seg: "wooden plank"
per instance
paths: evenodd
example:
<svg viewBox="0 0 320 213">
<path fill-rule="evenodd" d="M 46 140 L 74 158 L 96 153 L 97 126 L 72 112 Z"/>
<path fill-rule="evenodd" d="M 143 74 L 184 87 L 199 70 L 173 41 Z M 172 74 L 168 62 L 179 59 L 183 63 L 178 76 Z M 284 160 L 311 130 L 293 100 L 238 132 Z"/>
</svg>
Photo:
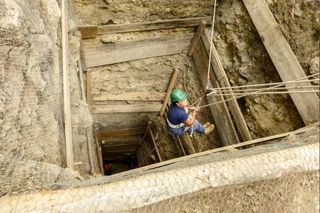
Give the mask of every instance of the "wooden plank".
<svg viewBox="0 0 320 213">
<path fill-rule="evenodd" d="M 163 116 L 164 112 L 169 101 L 171 92 L 174 87 L 179 74 L 179 69 L 174 69 L 171 77 L 170 80 L 167 90 L 165 98 L 160 111 L 160 116 Z"/>
<path fill-rule="evenodd" d="M 136 146 L 123 146 L 119 147 L 102 147 L 103 153 L 108 152 L 121 152 L 123 150 L 133 152 L 137 151 L 136 150 Z"/>
<path fill-rule="evenodd" d="M 100 139 L 103 138 L 114 137 L 118 137 L 129 136 L 143 134 L 144 132 L 144 128 L 126 128 L 128 129 L 112 130 L 100 130 L 96 132 L 96 136 Z"/>
<path fill-rule="evenodd" d="M 162 56 L 181 53 L 183 50 L 188 49 L 190 43 L 190 39 L 180 39 L 178 40 L 152 41 L 142 42 L 133 42 L 128 45 L 124 45 L 110 44 L 97 47 L 85 47 L 83 50 L 85 61 L 86 67 L 94 67 L 123 62 L 154 57 Z"/>
<path fill-rule="evenodd" d="M 95 175 L 96 172 L 95 171 L 94 161 L 93 154 L 93 148 L 92 146 L 94 142 L 93 141 L 92 126 L 88 126 L 90 127 L 87 127 L 86 132 L 87 140 L 88 156 L 89 162 L 91 173 L 91 175 Z"/>
<path fill-rule="evenodd" d="M 280 76 L 283 81 L 291 81 L 296 79 L 305 77 L 306 76 L 302 68 L 287 41 L 282 33 L 265 0 L 243 0 L 244 4 L 248 11 L 265 47 L 277 70 Z M 320 120 L 319 99 L 316 93 L 307 93 L 303 94 L 295 93 L 290 95 L 305 124 L 310 124 Z M 311 86 L 311 84 L 307 82 L 296 84 L 296 86 Z"/>
<path fill-rule="evenodd" d="M 134 149 L 129 149 L 109 150 L 103 149 L 103 155 L 107 155 L 111 153 L 114 154 L 112 153 L 125 154 L 134 154 L 136 150 Z"/>
<path fill-rule="evenodd" d="M 144 112 L 159 112 L 161 108 L 162 104 L 127 104 L 125 105 L 108 105 L 98 106 L 96 105 L 91 107 L 91 111 L 93 114 L 108 113 L 125 113 Z"/>
<path fill-rule="evenodd" d="M 197 158 L 202 156 L 206 156 L 215 153 L 231 150 L 236 148 L 240 148 L 246 146 L 255 145 L 273 140 L 274 140 L 286 137 L 292 134 L 299 134 L 305 132 L 309 129 L 314 128 L 316 125 L 319 129 L 319 122 L 318 122 L 311 127 L 307 127 L 290 132 L 275 135 L 266 137 L 244 142 L 237 144 L 230 145 L 223 147 L 218 148 L 194 154 L 173 159 L 158 163 L 150 165 L 140 168 L 132 170 L 131 170 L 127 173 L 132 174 L 132 171 L 133 172 L 137 174 L 141 172 L 142 172 L 173 164 L 179 162 L 187 161 L 191 159 Z M 125 171 L 122 175 L 126 175 Z"/>
<path fill-rule="evenodd" d="M 102 150 L 100 142 L 98 139 L 97 135 L 95 134 L 96 136 L 94 137 L 94 141 L 96 145 L 97 151 L 96 149 L 97 153 L 99 166 L 101 174 L 104 174 L 103 161 Z"/>
<path fill-rule="evenodd" d="M 136 143 L 141 140 L 141 136 L 137 135 L 133 135 L 131 136 L 119 137 L 105 138 L 103 139 L 102 144 L 106 144 L 121 143 Z"/>
<path fill-rule="evenodd" d="M 103 144 L 102 142 L 102 148 L 106 148 L 121 147 L 128 147 L 137 148 L 138 144 L 136 143 L 111 143 L 113 144 L 107 143 Z"/>
<path fill-rule="evenodd" d="M 93 96 L 92 100 L 95 101 L 161 101 L 164 99 L 165 93 L 163 92 L 127 92 L 125 93 L 109 93 L 104 95 L 94 96 Z"/>
<path fill-rule="evenodd" d="M 247 125 L 236 99 L 231 100 L 226 103 L 230 106 L 230 112 L 233 117 L 234 120 L 237 128 L 244 142 L 252 139 Z M 217 52 L 217 51 L 214 44 L 212 47 L 212 51 L 211 64 L 214 71 L 217 77 L 217 79 L 220 79 L 220 86 L 225 87 L 229 87 L 231 86 L 229 82 L 221 61 Z M 201 35 L 202 40 L 205 47 L 208 55 L 209 55 L 210 49 L 210 35 L 208 29 L 204 29 L 203 33 Z M 229 91 L 232 95 L 227 97 L 228 99 L 231 98 L 236 98 L 233 94 L 231 88 Z"/>
<path fill-rule="evenodd" d="M 87 102 L 90 108 L 90 106 L 92 101 L 91 90 L 91 79 L 92 73 L 90 72 L 86 72 L 86 90 L 87 98 L 86 96 Z"/>
<path fill-rule="evenodd" d="M 77 60 L 78 74 L 80 82 L 81 98 L 82 100 L 86 101 L 86 95 L 84 87 L 84 81 L 83 77 L 84 79 L 83 72 L 84 72 L 81 61 L 79 60 Z"/>
<path fill-rule="evenodd" d="M 62 15 L 61 19 L 62 37 L 62 59 L 63 81 L 63 86 L 64 108 L 64 119 L 65 131 L 66 153 L 66 157 L 67 167 L 73 170 L 74 168 L 74 162 L 73 149 L 72 136 L 71 115 L 70 92 L 70 81 L 68 53 L 68 21 L 69 17 L 68 12 L 68 8 L 67 1 L 62 1 L 61 10 Z"/>
<path fill-rule="evenodd" d="M 200 17 L 190 18 L 180 19 L 164 20 L 160 20 L 148 22 L 136 23 L 123 24 L 98 26 L 98 34 L 113 33 L 120 33 L 131 32 L 144 31 L 157 30 L 164 29 L 181 28 L 185 28 L 198 26 L 201 21 L 203 20 L 207 22 L 208 24 L 211 20 L 211 17 L 207 16 L 209 17 Z"/>
<path fill-rule="evenodd" d="M 81 38 L 84 39 L 93 38 L 97 37 L 98 28 L 97 25 L 87 25 L 85 26 L 79 26 L 78 29 L 79 30 L 81 34 Z"/>
<path fill-rule="evenodd" d="M 151 140 L 153 144 L 158 158 L 161 163 L 163 161 L 161 157 L 161 155 L 157 146 L 157 143 L 156 143 L 154 135 L 151 129 L 149 129 L 149 133 Z"/>
<path fill-rule="evenodd" d="M 226 103 L 223 103 L 210 106 L 210 109 L 213 115 L 214 120 L 221 139 L 224 145 L 228 145 L 238 143 L 240 142 L 238 137 L 234 126 L 229 112 L 227 108 Z M 208 63 L 208 56 L 202 42 L 199 42 L 199 45 L 195 49 L 193 56 L 193 59 L 199 74 L 204 90 L 206 87 Z M 208 103 L 213 103 L 218 102 L 224 100 L 223 96 L 208 96 L 207 99 Z M 219 87 L 216 79 L 214 75 L 212 69 L 210 72 L 210 77 L 213 87 Z"/>
<path fill-rule="evenodd" d="M 198 46 L 198 42 L 201 37 L 201 35 L 202 35 L 206 25 L 206 22 L 205 21 L 201 21 L 197 30 L 197 31 L 194 36 L 191 42 L 190 51 L 189 49 L 188 55 L 191 56 L 192 56 L 192 54 L 196 46 L 197 44 Z"/>
</svg>

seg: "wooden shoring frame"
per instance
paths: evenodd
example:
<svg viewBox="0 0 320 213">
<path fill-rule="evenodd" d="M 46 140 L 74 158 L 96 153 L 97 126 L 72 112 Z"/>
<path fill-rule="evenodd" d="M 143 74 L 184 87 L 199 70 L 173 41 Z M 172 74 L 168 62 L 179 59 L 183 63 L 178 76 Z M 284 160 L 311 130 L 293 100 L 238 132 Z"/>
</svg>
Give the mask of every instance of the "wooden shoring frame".
<svg viewBox="0 0 320 213">
<path fill-rule="evenodd" d="M 230 109 L 229 111 L 233 118 L 236 127 L 243 141 L 247 141 L 252 139 L 251 135 L 245 120 L 241 111 L 238 103 L 236 99 L 232 99 L 227 102 L 228 108 Z M 214 44 L 212 46 L 211 65 L 214 72 L 217 80 L 218 80 L 217 84 L 221 87 L 229 87 L 231 86 L 218 54 Z M 210 35 L 207 27 L 200 32 L 201 33 L 200 37 L 203 43 L 208 54 L 209 56 L 210 48 Z M 225 97 L 225 99 L 234 98 L 235 96 L 233 95 L 231 96 Z M 230 94 L 233 94 L 231 89 L 229 90 Z"/>
<path fill-rule="evenodd" d="M 196 17 L 179 19 L 163 20 L 152 21 L 146 22 L 134 23 L 122 24 L 100 25 L 101 26 L 95 25 L 89 25 L 79 26 L 78 29 L 81 33 L 82 39 L 93 38 L 97 37 L 99 35 L 105 34 L 120 33 L 137 32 L 142 31 L 159 30 L 168 29 L 181 28 L 185 28 L 196 27 L 200 21 L 205 20 L 208 24 L 211 20 L 211 17 L 207 16 L 205 17 Z"/>
<path fill-rule="evenodd" d="M 232 120 L 228 108 L 225 102 L 219 104 L 213 105 L 209 107 L 213 115 L 214 120 L 221 139 L 224 145 L 228 145 L 235 144 L 240 142 L 238 135 Z M 193 60 L 196 68 L 199 74 L 204 89 L 206 89 L 207 76 L 208 64 L 208 55 L 203 44 L 202 40 L 198 40 L 198 45 L 196 45 L 195 49 L 192 55 Z M 207 99 L 208 103 L 213 103 L 223 101 L 225 97 L 221 96 L 208 96 Z M 218 82 L 211 68 L 210 75 L 210 82 L 214 88 L 219 88 Z"/>
</svg>

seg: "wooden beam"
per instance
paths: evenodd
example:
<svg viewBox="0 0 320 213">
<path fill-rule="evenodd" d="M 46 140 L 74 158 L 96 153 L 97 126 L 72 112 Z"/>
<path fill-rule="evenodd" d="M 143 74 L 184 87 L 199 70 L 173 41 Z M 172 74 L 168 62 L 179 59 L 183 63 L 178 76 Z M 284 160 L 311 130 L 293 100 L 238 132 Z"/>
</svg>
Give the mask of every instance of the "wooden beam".
<svg viewBox="0 0 320 213">
<path fill-rule="evenodd" d="M 177 54 L 188 48 L 190 44 L 190 39 L 181 39 L 177 40 L 152 41 L 138 42 L 125 42 L 129 45 L 119 44 L 109 44 L 97 47 L 84 47 L 83 51 L 85 60 L 86 67 L 94 67 L 112 64 L 148 58 L 168 55 Z"/>
<path fill-rule="evenodd" d="M 94 152 L 93 149 L 92 144 L 93 146 L 94 141 L 93 141 L 92 126 L 88 126 L 90 127 L 87 127 L 86 132 L 87 141 L 88 155 L 89 162 L 91 173 L 91 175 L 95 175 L 96 172 L 95 171 L 94 161 L 93 152 Z"/>
<path fill-rule="evenodd" d="M 241 142 L 238 137 L 229 112 L 227 108 L 226 103 L 221 103 L 215 105 L 209 106 L 211 111 L 218 131 L 223 144 L 224 145 L 228 145 L 233 144 Z M 199 45 L 197 45 L 193 54 L 193 59 L 199 74 L 204 90 L 206 87 L 208 63 L 208 55 L 203 44 L 199 40 Z M 218 102 L 224 100 L 223 96 L 208 96 L 207 99 L 208 103 L 213 103 Z M 210 77 L 213 87 L 219 87 L 219 86 L 215 77 L 212 70 L 210 72 Z"/>
<path fill-rule="evenodd" d="M 74 168 L 74 162 L 73 149 L 72 136 L 71 115 L 70 92 L 70 81 L 68 53 L 68 21 L 69 17 L 68 12 L 68 8 L 67 1 L 62 0 L 61 9 L 62 18 L 61 16 L 62 40 L 62 60 L 63 80 L 63 84 L 64 106 L 64 119 L 65 131 L 66 153 L 66 157 L 67 167 L 73 170 Z"/>
<path fill-rule="evenodd" d="M 124 93 L 110 93 L 103 95 L 102 93 L 101 95 L 93 96 L 92 100 L 95 101 L 161 101 L 164 99 L 165 93 L 163 92 L 128 92 Z"/>
<path fill-rule="evenodd" d="M 137 146 L 133 146 L 131 145 L 129 146 L 115 146 L 109 147 L 109 146 L 107 147 L 103 146 L 102 149 L 102 153 L 107 152 L 113 152 L 113 151 L 117 152 L 121 152 L 123 150 L 129 150 L 133 152 L 137 150 Z"/>
<path fill-rule="evenodd" d="M 128 129 L 112 130 L 100 130 L 96 132 L 96 136 L 100 139 L 104 138 L 119 137 L 129 136 L 143 134 L 144 132 L 144 128 L 126 128 Z"/>
<path fill-rule="evenodd" d="M 84 78 L 83 74 L 84 70 L 83 69 L 81 60 L 79 60 L 81 59 L 77 60 L 78 74 L 80 80 L 81 94 L 81 99 L 85 101 L 86 101 L 86 93 L 84 87 L 85 89 L 84 84 Z"/>
<path fill-rule="evenodd" d="M 109 150 L 103 149 L 103 155 L 107 155 L 111 153 L 126 154 L 133 154 L 135 153 L 135 149 L 129 149 Z"/>
<path fill-rule="evenodd" d="M 149 129 L 149 133 L 151 140 L 153 144 L 158 158 L 161 163 L 163 161 L 161 157 L 161 155 L 157 146 L 157 143 L 156 143 L 154 135 L 151 129 Z"/>
<path fill-rule="evenodd" d="M 159 112 L 161 108 L 162 105 L 160 104 L 128 104 L 124 105 L 96 105 L 91 107 L 91 111 L 93 114 L 108 113 L 125 113 L 144 112 Z"/>
<path fill-rule="evenodd" d="M 234 120 L 237 128 L 244 142 L 252 139 L 247 125 L 236 99 L 231 100 L 226 103 L 230 106 L 230 112 L 233 117 Z M 212 47 L 212 53 L 211 64 L 214 71 L 216 75 L 217 79 L 220 79 L 219 84 L 220 82 L 220 86 L 225 87 L 229 87 L 231 86 L 229 82 L 228 78 L 223 67 L 223 66 L 216 49 L 214 44 Z M 208 55 L 209 55 L 210 49 L 210 35 L 208 29 L 204 29 L 203 33 L 201 33 L 201 37 L 204 45 L 206 49 Z M 236 98 L 233 94 L 231 88 L 229 91 L 232 96 L 225 97 L 228 98 Z"/>
<path fill-rule="evenodd" d="M 92 73 L 88 71 L 87 73 L 86 71 L 86 95 L 87 95 L 86 99 L 89 106 L 89 109 L 92 101 L 91 90 L 91 79 Z"/>
<path fill-rule="evenodd" d="M 137 143 L 115 143 L 111 144 L 107 143 L 109 144 L 102 144 L 102 148 L 114 148 L 129 147 L 134 148 L 136 149 L 138 145 Z"/>
<path fill-rule="evenodd" d="M 191 42 L 190 51 L 189 49 L 188 55 L 191 56 L 192 56 L 192 54 L 196 46 L 200 42 L 198 42 L 201 37 L 201 35 L 202 35 L 206 25 L 206 22 L 205 21 L 201 21 L 197 30 L 197 31 L 194 36 Z"/>
<path fill-rule="evenodd" d="M 183 28 L 194 27 L 199 25 L 200 21 L 205 20 L 207 23 L 211 22 L 211 17 L 207 16 L 208 17 L 203 17 L 187 18 L 183 19 L 161 20 L 148 22 L 136 23 L 123 24 L 98 26 L 98 34 L 115 33 L 120 33 L 133 32 L 144 31 L 157 30 L 164 29 Z"/>
<path fill-rule="evenodd" d="M 125 143 L 136 143 L 141 140 L 141 136 L 139 135 L 133 135 L 131 136 L 119 137 L 105 138 L 102 140 L 102 144 L 108 144 Z"/>
<path fill-rule="evenodd" d="M 174 69 L 171 77 L 170 80 L 167 90 L 165 98 L 160 111 L 160 116 L 163 116 L 164 112 L 169 101 L 171 92 L 174 87 L 179 74 L 179 69 Z"/>
<path fill-rule="evenodd" d="M 100 142 L 96 134 L 95 133 L 94 140 L 94 141 L 96 145 L 97 151 L 96 149 L 97 153 L 99 166 L 101 174 L 104 174 L 103 161 L 102 151 Z"/>
<path fill-rule="evenodd" d="M 283 81 L 290 81 L 305 77 L 307 77 L 287 41 L 282 33 L 265 0 L 243 0 L 244 4 L 247 9 L 264 45 L 280 76 Z M 293 93 L 290 95 L 305 124 L 310 124 L 320 120 L 319 104 L 319 98 L 315 92 L 313 93 L 303 93 L 305 94 Z M 297 83 L 296 86 L 311 86 L 311 84 L 307 82 L 303 83 Z"/>
<path fill-rule="evenodd" d="M 79 30 L 81 34 L 81 38 L 84 39 L 93 38 L 97 37 L 97 32 L 98 28 L 97 25 L 88 25 L 84 26 L 79 26 L 78 29 Z"/>
</svg>

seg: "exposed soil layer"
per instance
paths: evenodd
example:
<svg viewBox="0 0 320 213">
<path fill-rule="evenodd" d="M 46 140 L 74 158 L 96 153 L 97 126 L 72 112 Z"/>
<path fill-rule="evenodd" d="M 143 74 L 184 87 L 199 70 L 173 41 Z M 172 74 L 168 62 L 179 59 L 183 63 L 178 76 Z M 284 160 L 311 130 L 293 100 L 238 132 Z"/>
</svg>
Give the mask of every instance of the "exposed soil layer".
<svg viewBox="0 0 320 213">
<path fill-rule="evenodd" d="M 173 19 L 189 17 L 207 16 L 211 14 L 213 2 L 210 0 L 199 1 L 187 0 L 182 1 L 162 0 L 153 0 L 149 1 L 141 0 L 101 0 L 72 0 L 74 3 L 77 16 L 80 17 L 79 21 L 83 24 L 96 24 L 129 23 L 155 20 L 160 19 Z"/>
</svg>

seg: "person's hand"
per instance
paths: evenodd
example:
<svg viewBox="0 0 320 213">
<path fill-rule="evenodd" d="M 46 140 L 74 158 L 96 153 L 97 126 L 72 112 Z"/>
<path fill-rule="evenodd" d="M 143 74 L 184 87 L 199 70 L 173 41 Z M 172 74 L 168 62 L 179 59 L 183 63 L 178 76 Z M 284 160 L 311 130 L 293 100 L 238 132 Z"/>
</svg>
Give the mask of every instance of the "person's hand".
<svg viewBox="0 0 320 213">
<path fill-rule="evenodd" d="M 193 110 L 193 113 L 195 113 L 199 111 L 200 109 L 200 107 L 191 107 L 188 109 Z"/>
<path fill-rule="evenodd" d="M 194 112 L 195 110 L 196 112 L 200 110 L 200 107 L 198 106 L 194 108 Z"/>
</svg>

